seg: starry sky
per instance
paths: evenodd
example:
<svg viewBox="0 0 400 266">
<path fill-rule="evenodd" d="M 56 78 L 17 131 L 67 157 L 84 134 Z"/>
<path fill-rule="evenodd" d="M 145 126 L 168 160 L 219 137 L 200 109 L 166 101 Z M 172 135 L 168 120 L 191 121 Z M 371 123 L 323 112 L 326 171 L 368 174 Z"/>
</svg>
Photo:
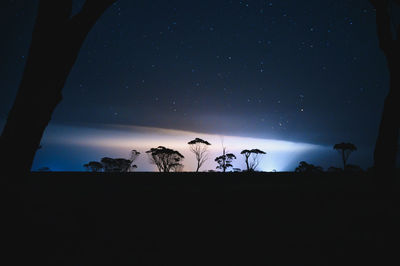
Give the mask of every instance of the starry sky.
<svg viewBox="0 0 400 266">
<path fill-rule="evenodd" d="M 64 98 L 54 114 L 50 127 L 65 126 L 76 129 L 67 136 L 77 137 L 82 133 L 79 129 L 118 125 L 177 130 L 207 134 L 288 141 L 294 143 L 307 143 L 327 148 L 325 155 L 297 158 L 327 167 L 340 164 L 340 158 L 331 148 L 337 142 L 353 142 L 358 148 L 351 161 L 366 168 L 372 165 L 372 153 L 377 133 L 384 98 L 388 90 L 388 72 L 385 59 L 378 46 L 374 10 L 367 0 L 328 0 L 324 1 L 270 0 L 167 1 L 163 0 L 141 1 L 119 0 L 101 18 L 89 34 L 63 91 Z M 2 33 L 0 75 L 0 118 L 3 123 L 15 97 L 26 59 L 36 14 L 38 1 L 8 0 L 0 3 L 0 29 Z M 44 147 L 40 159 L 35 166 L 50 164 L 50 158 L 61 153 L 60 149 Z M 75 170 L 85 162 L 77 161 L 59 169 Z M 74 1 L 74 12 L 78 11 L 84 1 Z M 54 137 L 61 136 L 60 130 L 49 130 Z M 85 147 L 77 147 L 70 149 L 77 153 Z M 50 138 L 48 132 L 42 142 Z"/>
</svg>

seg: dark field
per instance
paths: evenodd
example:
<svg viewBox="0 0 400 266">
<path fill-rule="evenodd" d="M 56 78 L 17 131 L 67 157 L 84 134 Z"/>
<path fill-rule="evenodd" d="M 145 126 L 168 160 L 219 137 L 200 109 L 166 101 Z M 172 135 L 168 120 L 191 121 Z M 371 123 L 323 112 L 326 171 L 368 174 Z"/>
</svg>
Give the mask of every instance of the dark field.
<svg viewBox="0 0 400 266">
<path fill-rule="evenodd" d="M 198 173 L 159 174 L 155 173 L 107 174 L 72 173 L 32 173 L 28 178 L 15 179 L 3 195 L 3 240 L 7 246 L 2 260 L 10 259 L 14 264 L 21 265 L 208 265 L 363 265 L 367 263 L 378 265 L 400 265 L 399 249 L 400 223 L 399 206 L 397 198 L 398 184 L 391 184 L 383 189 L 377 189 L 372 176 L 366 174 L 354 175 L 322 174 L 314 176 L 291 173 Z"/>
</svg>

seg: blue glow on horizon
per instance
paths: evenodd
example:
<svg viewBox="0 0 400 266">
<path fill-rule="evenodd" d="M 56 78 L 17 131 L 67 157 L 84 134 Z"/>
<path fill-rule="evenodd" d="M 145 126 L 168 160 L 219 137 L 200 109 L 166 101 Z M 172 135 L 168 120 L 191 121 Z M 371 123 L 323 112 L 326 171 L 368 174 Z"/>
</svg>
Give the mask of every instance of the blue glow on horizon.
<svg viewBox="0 0 400 266">
<path fill-rule="evenodd" d="M 237 136 L 223 136 L 185 131 L 158 128 L 127 126 L 110 126 L 88 127 L 66 126 L 53 125 L 49 127 L 43 139 L 43 148 L 38 151 L 32 170 L 47 166 L 53 171 L 84 171 L 83 164 L 92 161 L 98 161 L 103 157 L 111 157 L 128 158 L 130 150 L 135 149 L 141 152 L 137 162 L 138 167 L 137 171 L 156 171 L 155 166 L 150 164 L 145 152 L 152 147 L 165 146 L 180 151 L 185 157 L 183 162 L 185 166 L 184 171 L 194 171 L 196 162 L 193 155 L 189 150 L 188 141 L 197 137 L 208 140 L 211 144 L 209 151 L 209 159 L 200 170 L 215 170 L 216 164 L 213 159 L 222 153 L 222 146 L 226 147 L 228 152 L 234 153 L 238 159 L 233 161 L 234 168 L 245 169 L 244 157 L 240 154 L 241 150 L 257 148 L 265 151 L 267 154 L 263 156 L 258 168 L 259 171 L 293 171 L 300 161 L 309 154 L 324 151 L 326 147 L 312 144 L 291 142 L 279 140 L 243 137 Z"/>
</svg>

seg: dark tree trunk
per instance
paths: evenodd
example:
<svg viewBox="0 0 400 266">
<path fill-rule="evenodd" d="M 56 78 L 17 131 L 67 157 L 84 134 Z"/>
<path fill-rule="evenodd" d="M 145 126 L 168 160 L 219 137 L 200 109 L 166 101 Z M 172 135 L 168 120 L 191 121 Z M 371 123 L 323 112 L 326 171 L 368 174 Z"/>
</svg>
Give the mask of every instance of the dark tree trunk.
<svg viewBox="0 0 400 266">
<path fill-rule="evenodd" d="M 374 159 L 375 169 L 380 173 L 394 174 L 396 169 L 396 164 L 399 136 L 399 124 L 400 102 L 399 93 L 400 89 L 398 80 L 400 77 L 400 72 L 394 73 L 394 68 L 390 72 L 391 76 L 390 89 L 389 93 L 386 98 L 384 103 L 384 107 L 380 124 L 378 137 L 376 143 L 374 154 Z"/>
<path fill-rule="evenodd" d="M 37 17 L 28 58 L 16 98 L 8 117 L 0 139 L 0 157 L 1 169 L 7 169 L 11 171 L 30 172 L 35 154 L 40 145 L 41 139 L 45 129 L 49 123 L 56 107 L 62 99 L 62 89 L 69 74 L 76 60 L 83 42 L 90 30 L 101 15 L 115 0 L 87 0 L 80 13 L 71 18 L 72 0 L 40 0 Z"/>
<path fill-rule="evenodd" d="M 400 69 L 400 27 L 397 27 L 397 32 L 393 34 L 392 29 L 391 17 L 388 10 L 389 8 L 389 1 L 385 0 L 370 0 L 376 10 L 376 17 L 377 33 L 380 47 L 386 57 L 388 67 L 390 74 L 390 87 L 389 92 L 385 100 L 374 153 L 374 168 L 377 174 L 386 176 L 394 174 L 396 170 L 396 163 L 399 138 L 399 118 L 398 114 L 400 110 L 399 106 L 400 104 L 400 71 L 397 69 Z M 392 35 L 397 35 L 394 39 Z"/>
<path fill-rule="evenodd" d="M 245 163 L 246 161 L 247 171 L 250 171 L 249 163 L 248 162 L 249 156 L 246 156 L 246 160 Z"/>
</svg>

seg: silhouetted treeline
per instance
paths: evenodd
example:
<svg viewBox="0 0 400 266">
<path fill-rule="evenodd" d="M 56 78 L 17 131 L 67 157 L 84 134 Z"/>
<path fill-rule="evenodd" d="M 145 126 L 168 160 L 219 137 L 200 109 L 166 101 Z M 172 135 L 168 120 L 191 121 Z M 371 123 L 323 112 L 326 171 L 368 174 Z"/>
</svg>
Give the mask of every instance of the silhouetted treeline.
<svg viewBox="0 0 400 266">
<path fill-rule="evenodd" d="M 100 171 L 109 172 L 130 172 L 135 171 L 133 170 L 137 168 L 137 165 L 133 164 L 140 154 L 141 153 L 136 150 L 132 150 L 130 154 L 130 159 L 119 158 L 115 159 L 107 157 L 103 157 L 100 162 L 94 161 L 92 161 L 88 163 L 83 165 L 86 170 L 92 172 L 102 172 Z"/>
<path fill-rule="evenodd" d="M 233 165 L 234 160 L 238 160 L 235 154 L 227 152 L 227 148 L 223 145 L 222 150 L 222 155 L 217 156 L 214 161 L 217 163 L 216 169 L 222 172 L 232 171 L 235 172 L 255 172 L 260 164 L 263 157 L 267 153 L 259 149 L 245 149 L 241 151 L 246 166 L 243 170 Z M 183 161 L 185 157 L 178 151 L 161 145 L 156 148 L 150 148 L 146 153 L 151 164 L 155 165 L 159 172 L 181 172 L 184 168 Z M 138 166 L 132 163 L 139 157 L 140 152 L 136 150 L 132 150 L 129 159 L 122 159 L 124 158 L 115 159 L 107 157 L 102 158 L 100 162 L 94 161 L 84 164 L 84 168 L 88 171 L 95 172 L 133 172 Z M 339 173 L 344 172 L 350 172 L 355 173 L 364 171 L 361 167 L 356 165 L 347 163 L 351 153 L 358 149 L 354 144 L 342 142 L 334 145 L 333 149 L 339 152 L 343 164 L 342 168 L 334 166 L 329 167 L 326 171 Z M 196 161 L 196 167 L 193 171 L 198 172 L 200 168 L 208 159 L 208 147 L 212 144 L 207 141 L 200 138 L 195 138 L 187 143 L 190 151 L 194 154 Z M 299 164 L 293 171 L 300 173 L 320 173 L 325 172 L 323 168 L 301 160 Z M 208 170 L 208 172 L 216 172 L 213 170 Z"/>
<path fill-rule="evenodd" d="M 328 172 L 334 172 L 338 173 L 345 172 L 350 172 L 354 173 L 358 172 L 362 172 L 364 171 L 360 166 L 349 164 L 347 164 L 347 162 L 351 153 L 357 150 L 357 148 L 354 144 L 350 143 L 346 143 L 342 142 L 342 143 L 335 144 L 333 147 L 334 150 L 338 151 L 341 157 L 343 165 L 343 168 L 332 166 L 327 169 Z M 299 165 L 295 170 L 295 172 L 302 173 L 320 173 L 324 172 L 324 169 L 320 166 L 316 166 L 312 164 L 310 164 L 304 161 L 300 161 Z"/>
</svg>

